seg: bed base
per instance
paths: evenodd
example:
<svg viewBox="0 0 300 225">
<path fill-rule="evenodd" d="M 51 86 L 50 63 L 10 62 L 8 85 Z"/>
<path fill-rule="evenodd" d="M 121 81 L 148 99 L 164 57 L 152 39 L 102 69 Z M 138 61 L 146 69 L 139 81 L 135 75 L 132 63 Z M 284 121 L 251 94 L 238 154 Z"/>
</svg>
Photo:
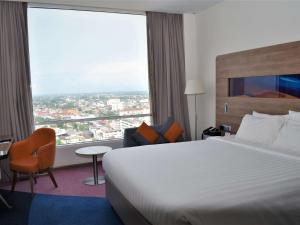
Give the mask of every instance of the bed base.
<svg viewBox="0 0 300 225">
<path fill-rule="evenodd" d="M 109 201 L 114 209 L 117 213 L 125 225 L 152 225 L 133 205 L 129 202 L 114 184 L 108 176 L 107 175 L 105 176 L 106 184 L 105 182 L 106 188 L 106 196 Z"/>
</svg>

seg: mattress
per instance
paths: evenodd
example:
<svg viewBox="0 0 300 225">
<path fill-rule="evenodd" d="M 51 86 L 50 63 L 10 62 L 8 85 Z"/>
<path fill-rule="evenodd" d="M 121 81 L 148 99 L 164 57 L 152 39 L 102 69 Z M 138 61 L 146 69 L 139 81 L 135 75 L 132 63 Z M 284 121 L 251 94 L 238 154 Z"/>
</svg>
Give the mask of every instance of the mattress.
<svg viewBox="0 0 300 225">
<path fill-rule="evenodd" d="M 282 151 L 274 150 L 239 142 L 229 138 L 213 138 L 208 140 L 156 145 L 117 149 L 106 154 L 103 159 L 103 167 L 107 175 L 131 204 L 149 221 L 154 225 L 184 225 L 188 224 L 211 225 L 293 225 L 300 224 L 300 158 Z"/>
</svg>

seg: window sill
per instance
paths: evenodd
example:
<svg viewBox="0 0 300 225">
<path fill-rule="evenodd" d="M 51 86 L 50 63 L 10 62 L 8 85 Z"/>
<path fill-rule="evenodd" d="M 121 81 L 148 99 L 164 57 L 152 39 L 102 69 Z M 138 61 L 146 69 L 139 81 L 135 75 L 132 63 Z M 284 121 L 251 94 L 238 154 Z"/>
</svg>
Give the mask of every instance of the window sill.
<svg viewBox="0 0 300 225">
<path fill-rule="evenodd" d="M 114 140 L 109 140 L 93 142 L 89 142 L 83 143 L 73 144 L 63 145 L 57 146 L 54 168 L 63 167 L 82 164 L 89 163 L 93 162 L 92 161 L 91 157 L 81 157 L 77 155 L 76 155 L 75 151 L 80 148 L 85 147 L 98 145 L 109 146 L 113 148 L 113 149 L 122 148 L 123 146 L 123 139 L 112 139 Z M 98 159 L 101 160 L 101 158 Z"/>
<path fill-rule="evenodd" d="M 123 139 L 110 139 L 108 140 L 97 141 L 89 142 L 83 142 L 71 144 L 59 145 L 56 146 L 57 150 L 61 150 L 73 148 L 76 149 L 84 147 L 93 146 L 101 146 L 101 145 L 105 146 L 109 146 L 113 148 L 116 144 L 120 144 L 121 142 L 123 145 Z M 121 145 L 120 147 L 122 147 Z M 111 146 L 112 145 L 114 146 Z"/>
</svg>

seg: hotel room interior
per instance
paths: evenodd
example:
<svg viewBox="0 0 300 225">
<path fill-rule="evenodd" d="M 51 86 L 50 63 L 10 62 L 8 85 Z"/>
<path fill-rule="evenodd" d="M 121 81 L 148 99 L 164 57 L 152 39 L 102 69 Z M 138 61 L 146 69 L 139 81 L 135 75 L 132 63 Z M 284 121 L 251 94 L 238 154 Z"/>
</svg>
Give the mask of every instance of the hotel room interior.
<svg viewBox="0 0 300 225">
<path fill-rule="evenodd" d="M 135 1 L 85 0 L 22 0 L 6 1 L 0 0 L 0 225 L 300 225 L 300 1 L 292 0 L 154 0 Z"/>
</svg>

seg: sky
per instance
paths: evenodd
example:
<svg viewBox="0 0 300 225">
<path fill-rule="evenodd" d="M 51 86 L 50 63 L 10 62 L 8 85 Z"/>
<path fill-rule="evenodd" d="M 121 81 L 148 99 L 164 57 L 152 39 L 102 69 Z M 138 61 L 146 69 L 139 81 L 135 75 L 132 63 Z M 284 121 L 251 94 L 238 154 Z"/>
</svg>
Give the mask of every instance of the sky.
<svg viewBox="0 0 300 225">
<path fill-rule="evenodd" d="M 142 15 L 137 15 L 97 12 L 68 10 L 51 9 L 29 8 L 28 13 L 29 44 L 32 88 L 33 96 L 57 94 L 76 93 L 87 93 L 121 91 L 148 91 L 148 83 L 146 17 Z"/>
</svg>

